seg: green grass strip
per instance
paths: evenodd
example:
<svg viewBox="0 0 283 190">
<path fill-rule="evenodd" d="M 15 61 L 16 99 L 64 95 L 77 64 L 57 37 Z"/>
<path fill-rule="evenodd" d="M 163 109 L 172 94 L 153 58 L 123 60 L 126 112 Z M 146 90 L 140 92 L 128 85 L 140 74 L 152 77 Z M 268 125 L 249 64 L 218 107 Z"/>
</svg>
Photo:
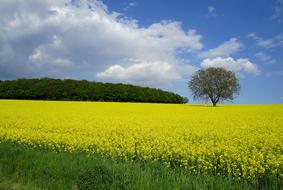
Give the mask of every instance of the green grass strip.
<svg viewBox="0 0 283 190">
<path fill-rule="evenodd" d="M 187 189 L 219 190 L 226 189 L 232 190 L 257 189 L 279 189 L 283 184 L 276 178 L 270 177 L 254 184 L 249 184 L 245 182 L 236 181 L 231 178 L 220 176 L 198 175 L 197 176 L 189 175 L 183 170 L 178 168 L 176 169 L 168 168 L 160 163 L 150 163 L 142 162 L 124 161 L 117 159 L 106 158 L 96 155 L 89 155 L 83 152 L 76 152 L 72 153 L 66 152 L 56 152 L 49 150 L 35 149 L 30 147 L 8 142 L 0 142 L 0 190 L 17 189 L 26 189 L 30 190 L 47 189 L 54 190 L 71 189 L 126 189 L 133 190 L 137 189 L 145 190 L 164 189 L 162 190 Z"/>
</svg>

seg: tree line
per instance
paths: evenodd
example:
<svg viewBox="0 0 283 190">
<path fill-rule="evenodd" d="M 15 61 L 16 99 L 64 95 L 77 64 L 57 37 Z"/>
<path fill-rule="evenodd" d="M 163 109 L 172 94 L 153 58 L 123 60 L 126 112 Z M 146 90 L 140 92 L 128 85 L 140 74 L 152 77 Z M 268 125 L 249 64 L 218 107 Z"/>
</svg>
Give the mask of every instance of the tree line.
<svg viewBox="0 0 283 190">
<path fill-rule="evenodd" d="M 125 84 L 117 83 L 119 84 L 110 83 L 94 82 L 83 80 L 61 79 L 42 78 L 38 79 L 21 79 L 0 81 L 0 99 L 15 99 L 38 100 L 61 100 L 84 101 L 95 101 L 118 102 L 141 102 L 164 103 L 186 103 L 188 99 L 177 94 L 159 89 L 146 87 L 142 87 L 129 84 Z"/>
</svg>

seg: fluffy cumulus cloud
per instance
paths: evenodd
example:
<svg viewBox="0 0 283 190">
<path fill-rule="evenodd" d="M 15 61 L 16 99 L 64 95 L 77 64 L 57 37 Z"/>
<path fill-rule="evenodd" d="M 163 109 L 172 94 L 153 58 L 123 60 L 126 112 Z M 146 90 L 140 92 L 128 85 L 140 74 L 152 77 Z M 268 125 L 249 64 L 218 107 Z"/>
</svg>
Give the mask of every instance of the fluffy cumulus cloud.
<svg viewBox="0 0 283 190">
<path fill-rule="evenodd" d="M 193 66 L 187 65 L 180 63 L 173 65 L 167 62 L 163 61 L 147 62 L 143 62 L 140 60 L 134 60 L 137 62 L 127 67 L 124 67 L 120 65 L 112 65 L 106 70 L 97 74 L 97 78 L 109 81 L 114 81 L 112 80 L 121 81 L 126 81 L 137 84 L 142 85 L 151 85 L 153 80 L 156 85 L 160 85 L 165 82 L 168 84 L 172 81 L 180 80 L 182 75 L 187 75 L 191 74 L 199 68 Z"/>
<path fill-rule="evenodd" d="M 31 0 L 27 1 L 21 0 L 2 0 L 0 4 L 0 79 L 7 79 L 21 77 L 37 77 L 41 76 L 62 77 L 83 78 L 92 80 L 97 78 L 101 79 L 126 82 L 145 81 L 150 84 L 174 81 L 179 79 L 186 72 L 191 72 L 197 69 L 184 63 L 176 57 L 177 49 L 189 53 L 202 49 L 201 36 L 194 30 L 184 31 L 181 27 L 181 23 L 174 21 L 162 21 L 145 27 L 140 26 L 137 20 L 125 18 L 116 12 L 110 12 L 101 1 L 94 0 L 82 1 L 74 0 L 70 1 L 56 0 Z"/>
<path fill-rule="evenodd" d="M 228 57 L 232 54 L 237 52 L 240 51 L 243 46 L 238 40 L 237 38 L 232 38 L 229 40 L 224 42 L 215 48 L 211 49 L 207 51 L 202 52 L 200 55 L 201 57 L 206 58 L 224 57 Z"/>
<path fill-rule="evenodd" d="M 239 76 L 243 76 L 245 72 L 247 74 L 259 75 L 260 71 L 255 63 L 253 63 L 247 58 L 242 58 L 236 59 L 232 57 L 232 55 L 242 50 L 244 46 L 237 38 L 232 38 L 222 43 L 216 47 L 199 53 L 199 57 L 204 58 L 201 62 L 201 67 L 203 68 L 214 67 L 219 67 L 236 72 Z M 270 56 L 268 61 L 273 61 Z M 261 57 L 262 59 L 263 57 L 264 56 L 260 55 L 256 55 Z"/>
<path fill-rule="evenodd" d="M 231 57 L 224 58 L 220 57 L 215 57 L 217 58 L 209 58 L 205 59 L 201 62 L 201 66 L 205 68 L 212 67 L 221 67 L 235 72 L 238 73 L 242 72 L 249 73 L 256 75 L 258 75 L 260 72 L 257 66 L 249 61 L 249 59 L 241 59 L 243 58 L 238 59 L 234 59 Z"/>
<path fill-rule="evenodd" d="M 176 80 L 180 79 L 180 77 L 175 67 L 174 67 L 170 64 L 167 62 L 161 62 L 158 61 L 154 62 L 149 62 L 139 63 L 131 65 L 128 67 L 124 67 L 119 65 L 115 65 L 111 66 L 105 71 L 97 74 L 98 78 L 105 79 L 117 79 L 123 81 L 128 81 L 134 83 L 143 84 L 141 85 L 146 84 L 150 82 L 149 80 L 153 80 L 158 83 L 161 83 L 165 81 L 169 81 Z"/>
</svg>

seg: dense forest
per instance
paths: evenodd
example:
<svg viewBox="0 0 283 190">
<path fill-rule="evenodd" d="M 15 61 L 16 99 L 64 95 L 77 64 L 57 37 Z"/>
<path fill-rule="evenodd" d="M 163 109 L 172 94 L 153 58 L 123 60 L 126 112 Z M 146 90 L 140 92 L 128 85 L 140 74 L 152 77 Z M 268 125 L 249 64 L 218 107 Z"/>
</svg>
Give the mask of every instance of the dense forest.
<svg viewBox="0 0 283 190">
<path fill-rule="evenodd" d="M 39 100 L 66 100 L 89 101 L 134 102 L 142 102 L 165 103 L 186 103 L 188 99 L 177 94 L 159 89 L 144 87 L 136 86 L 128 84 L 119 84 L 96 82 L 92 82 L 84 80 L 58 79 L 44 78 L 39 79 L 24 79 L 10 80 L 0 81 L 0 99 L 16 99 Z"/>
</svg>

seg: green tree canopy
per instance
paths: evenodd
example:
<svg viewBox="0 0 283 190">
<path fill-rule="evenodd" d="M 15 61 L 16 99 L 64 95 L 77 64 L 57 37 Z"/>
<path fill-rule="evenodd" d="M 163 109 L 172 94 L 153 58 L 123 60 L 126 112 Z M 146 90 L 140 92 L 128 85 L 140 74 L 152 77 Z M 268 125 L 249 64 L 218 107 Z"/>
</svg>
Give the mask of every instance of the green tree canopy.
<svg viewBox="0 0 283 190">
<path fill-rule="evenodd" d="M 203 69 L 198 71 L 193 75 L 191 80 L 188 85 L 195 99 L 199 99 L 210 100 L 215 107 L 218 102 L 219 102 L 227 99 L 232 101 L 235 97 L 235 95 L 239 94 L 240 86 L 237 78 L 235 74 L 231 71 L 226 70 L 223 68 L 217 68 L 209 67 L 211 68 Z"/>
<path fill-rule="evenodd" d="M 84 80 L 58 79 L 44 78 L 39 79 L 27 79 L 9 80 L 0 82 L 0 99 L 22 99 L 45 100 L 69 100 L 92 101 L 100 101 L 123 102 L 143 102 L 166 103 L 185 103 L 186 98 L 174 93 L 161 90 L 161 89 L 152 88 L 136 86 L 128 84 L 122 84 L 120 83 L 116 84 L 110 83 L 92 82 Z"/>
</svg>

